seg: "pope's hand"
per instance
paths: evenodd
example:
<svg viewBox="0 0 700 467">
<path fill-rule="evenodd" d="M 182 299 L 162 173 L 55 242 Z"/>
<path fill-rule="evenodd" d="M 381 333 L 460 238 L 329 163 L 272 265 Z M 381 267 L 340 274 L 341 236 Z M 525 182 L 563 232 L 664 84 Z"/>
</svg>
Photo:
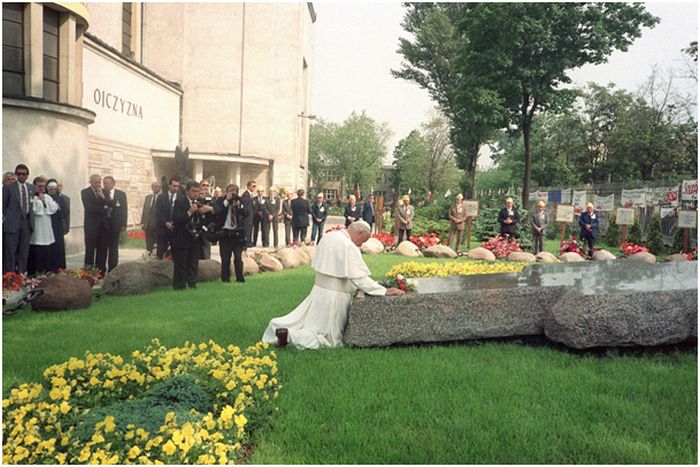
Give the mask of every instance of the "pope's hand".
<svg viewBox="0 0 700 467">
<path fill-rule="evenodd" d="M 386 291 L 386 295 L 389 296 L 403 295 L 405 292 L 397 288 L 395 288 L 391 287 L 393 288 L 388 288 Z"/>
</svg>

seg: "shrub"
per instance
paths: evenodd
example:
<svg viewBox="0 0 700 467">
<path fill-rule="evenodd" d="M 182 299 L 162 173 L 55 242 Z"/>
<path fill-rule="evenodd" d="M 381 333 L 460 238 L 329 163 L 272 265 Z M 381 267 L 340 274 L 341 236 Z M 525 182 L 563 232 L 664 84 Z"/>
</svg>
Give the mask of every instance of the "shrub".
<svg viewBox="0 0 700 467">
<path fill-rule="evenodd" d="M 616 215 L 615 211 L 612 211 L 609 216 L 608 226 L 605 233 L 604 238 L 604 242 L 608 245 L 612 246 L 614 245 L 618 245 L 621 239 L 620 226 L 616 224 Z"/>
<path fill-rule="evenodd" d="M 415 206 L 415 218 L 419 218 L 428 221 L 449 220 L 448 214 L 452 203 L 449 199 L 445 199 L 433 204 L 429 204 L 422 206 Z"/>
<path fill-rule="evenodd" d="M 647 229 L 647 238 L 646 245 L 649 250 L 652 254 L 657 255 L 663 250 L 663 239 L 661 229 L 661 219 L 659 215 L 654 215 L 651 219 L 649 225 Z"/>
<path fill-rule="evenodd" d="M 683 230 L 685 229 L 676 228 L 673 239 L 671 250 L 672 253 L 688 253 L 688 251 L 684 251 Z M 690 244 L 688 246 L 690 249 Z"/>
<path fill-rule="evenodd" d="M 628 243 L 638 244 L 638 245 L 642 243 L 642 235 L 641 228 L 639 223 L 638 216 L 635 216 L 635 221 L 633 225 L 629 227 L 628 235 L 626 239 Z"/>
<path fill-rule="evenodd" d="M 118 355 L 85 353 L 85 359 L 73 358 L 45 370 L 43 384 L 22 384 L 10 390 L 10 397 L 3 400 L 3 461 L 7 463 L 47 464 L 152 463 L 180 464 L 227 463 L 234 460 L 243 444 L 249 441 L 250 432 L 272 413 L 279 388 L 275 353 L 266 351 L 268 344 L 261 342 L 242 351 L 233 345 L 223 348 L 212 341 L 167 349 L 156 340 L 143 351 L 134 351 L 128 361 Z"/>
<path fill-rule="evenodd" d="M 421 235 L 432 233 L 437 233 L 441 237 L 446 237 L 449 235 L 450 225 L 450 220 L 432 220 L 418 219 L 414 218 L 412 234 Z"/>
</svg>

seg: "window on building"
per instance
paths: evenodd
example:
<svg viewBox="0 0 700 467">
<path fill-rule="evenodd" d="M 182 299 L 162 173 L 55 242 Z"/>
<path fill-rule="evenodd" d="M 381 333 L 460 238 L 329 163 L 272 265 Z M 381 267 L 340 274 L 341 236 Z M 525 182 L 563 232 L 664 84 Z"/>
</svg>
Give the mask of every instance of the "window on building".
<svg viewBox="0 0 700 467">
<path fill-rule="evenodd" d="M 131 55 L 132 49 L 131 42 L 132 36 L 131 32 L 132 18 L 132 3 L 123 3 L 122 28 L 122 50 L 123 54 L 127 55 Z"/>
<path fill-rule="evenodd" d="M 3 37 L 2 47 L 3 59 L 3 95 L 23 97 L 25 95 L 24 86 L 23 31 L 24 25 L 23 4 L 3 3 L 3 23 L 2 27 Z"/>
<path fill-rule="evenodd" d="M 338 190 L 330 189 L 325 189 L 323 190 L 324 198 L 325 199 L 329 201 L 333 201 L 337 200 L 338 196 Z"/>
<path fill-rule="evenodd" d="M 45 7 L 43 13 L 43 99 L 58 102 L 59 75 L 59 24 L 60 16 L 59 12 Z"/>
</svg>

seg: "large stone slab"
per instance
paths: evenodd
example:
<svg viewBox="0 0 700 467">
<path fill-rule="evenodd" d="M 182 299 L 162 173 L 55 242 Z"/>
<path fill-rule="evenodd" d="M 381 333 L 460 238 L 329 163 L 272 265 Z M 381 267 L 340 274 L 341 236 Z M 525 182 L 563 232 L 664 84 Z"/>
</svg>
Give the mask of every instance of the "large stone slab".
<svg viewBox="0 0 700 467">
<path fill-rule="evenodd" d="M 423 256 L 418 247 L 410 241 L 404 240 L 399 244 L 395 250 L 395 254 L 404 256 L 409 257 L 419 257 Z"/>
<path fill-rule="evenodd" d="M 299 249 L 295 248 L 284 248 L 277 251 L 276 254 L 277 257 L 284 267 L 284 269 L 291 269 L 299 267 L 305 264 L 306 259 Z"/>
<path fill-rule="evenodd" d="M 538 335 L 543 333 L 543 316 L 540 308 L 532 305 L 544 299 L 551 301 L 560 294 L 561 288 L 529 288 L 508 290 L 488 289 L 430 294 L 417 293 L 394 297 L 373 297 L 357 295 L 348 313 L 348 320 L 343 339 L 345 345 L 360 347 L 385 346 L 396 344 L 408 344 L 426 342 L 440 342 L 510 336 Z"/>
<path fill-rule="evenodd" d="M 104 277 L 103 284 L 103 289 L 105 293 L 122 296 L 129 295 L 141 294 L 149 292 L 153 289 L 154 285 L 151 279 L 151 274 L 147 271 L 145 262 L 128 262 L 120 264 L 111 271 Z"/>
<path fill-rule="evenodd" d="M 369 254 L 378 254 L 384 252 L 384 246 L 381 241 L 375 238 L 369 238 L 366 242 L 362 244 L 360 248 L 362 253 Z"/>
<path fill-rule="evenodd" d="M 457 253 L 453 249 L 448 246 L 444 245 L 434 245 L 426 249 L 425 249 L 423 253 L 425 257 L 448 258 L 457 258 Z"/>
<path fill-rule="evenodd" d="M 174 263 L 170 260 L 154 260 L 145 262 L 145 272 L 150 275 L 150 279 L 154 286 L 167 286 L 172 285 L 174 270 Z"/>
<path fill-rule="evenodd" d="M 476 248 L 472 249 L 468 252 L 468 258 L 474 260 L 496 261 L 495 255 L 489 250 L 485 248 L 481 247 Z"/>
<path fill-rule="evenodd" d="M 607 346 L 655 345 L 681 341 L 697 335 L 697 265 L 692 263 L 669 263 L 647 264 L 630 261 L 587 261 L 576 263 L 542 264 L 529 266 L 519 273 L 416 279 L 417 292 L 398 297 L 366 297 L 358 294 L 348 310 L 348 321 L 343 342 L 353 346 L 385 346 L 390 344 L 447 341 L 539 334 L 545 334 L 551 339 L 576 348 Z"/>
<path fill-rule="evenodd" d="M 266 253 L 263 252 L 258 255 L 256 255 L 255 259 L 261 271 L 265 272 L 269 271 L 276 272 L 282 271 L 284 269 L 282 264 L 280 261 Z"/>
<path fill-rule="evenodd" d="M 544 251 L 537 253 L 536 258 L 537 262 L 546 263 L 557 263 L 559 260 L 552 254 L 548 252 Z"/>
<path fill-rule="evenodd" d="M 221 276 L 221 263 L 218 261 L 209 259 L 207 260 L 199 260 L 198 267 L 198 275 L 197 280 L 200 282 L 209 282 L 219 280 Z"/>
<path fill-rule="evenodd" d="M 57 276 L 47 277 L 40 280 L 39 288 L 43 289 L 44 293 L 31 302 L 32 310 L 37 311 L 49 311 L 49 312 L 73 309 L 82 309 L 90 306 L 92 298 L 92 289 L 87 280 L 80 279 L 63 275 L 55 275 Z"/>
<path fill-rule="evenodd" d="M 546 336 L 550 339 L 573 348 L 581 349 L 599 347 L 649 346 L 678 343 L 697 336 L 697 290 L 673 290 L 671 291 L 633 292 L 613 294 L 585 295 L 570 291 L 551 307 L 545 309 L 544 327 Z"/>
</svg>

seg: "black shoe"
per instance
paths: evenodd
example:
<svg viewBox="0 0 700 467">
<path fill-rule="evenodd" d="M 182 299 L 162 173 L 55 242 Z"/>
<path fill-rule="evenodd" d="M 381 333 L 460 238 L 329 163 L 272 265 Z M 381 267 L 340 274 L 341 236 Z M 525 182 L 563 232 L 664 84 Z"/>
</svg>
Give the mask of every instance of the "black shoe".
<svg viewBox="0 0 700 467">
<path fill-rule="evenodd" d="M 278 340 L 277 343 L 277 347 L 281 348 L 285 347 L 288 343 L 288 329 L 286 328 L 278 328 L 275 332 L 276 336 Z"/>
<path fill-rule="evenodd" d="M 243 279 L 237 279 L 236 282 L 240 283 L 244 283 L 246 281 Z"/>
<path fill-rule="evenodd" d="M 222 282 L 225 283 L 229 283 L 231 282 L 230 279 L 222 279 Z"/>
</svg>

